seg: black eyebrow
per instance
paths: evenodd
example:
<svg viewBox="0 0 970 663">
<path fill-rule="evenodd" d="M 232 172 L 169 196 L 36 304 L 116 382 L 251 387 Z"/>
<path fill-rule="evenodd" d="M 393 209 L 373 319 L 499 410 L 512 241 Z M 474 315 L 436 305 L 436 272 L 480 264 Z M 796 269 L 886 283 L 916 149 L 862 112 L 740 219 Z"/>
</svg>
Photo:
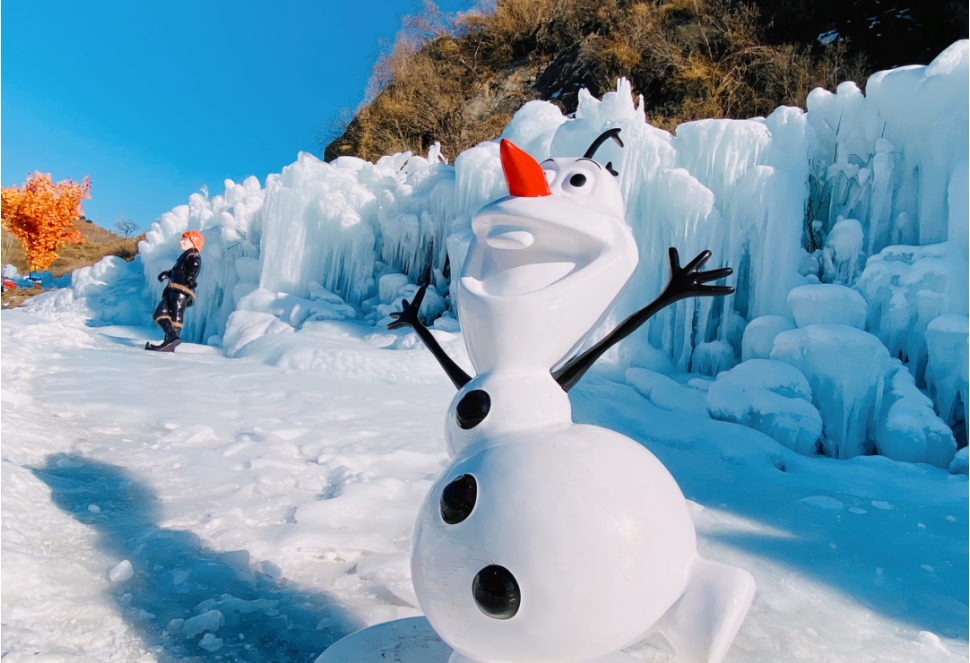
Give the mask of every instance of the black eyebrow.
<svg viewBox="0 0 970 663">
<path fill-rule="evenodd" d="M 581 157 L 576 159 L 576 161 L 588 161 L 593 163 L 601 169 L 603 168 L 601 164 L 590 158 L 585 157 Z M 548 162 L 552 162 L 555 163 L 555 161 L 552 157 L 540 163 L 540 166 Z"/>
</svg>

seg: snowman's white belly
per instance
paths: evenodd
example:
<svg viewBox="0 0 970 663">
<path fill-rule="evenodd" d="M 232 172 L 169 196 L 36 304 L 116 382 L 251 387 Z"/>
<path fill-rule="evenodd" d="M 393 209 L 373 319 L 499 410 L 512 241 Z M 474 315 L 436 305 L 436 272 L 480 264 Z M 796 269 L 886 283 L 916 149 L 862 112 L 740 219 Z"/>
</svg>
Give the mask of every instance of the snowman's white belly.
<svg viewBox="0 0 970 663">
<path fill-rule="evenodd" d="M 417 520 L 411 574 L 421 606 L 437 633 L 456 650 L 477 660 L 528 661 L 579 661 L 612 652 L 633 642 L 677 600 L 686 587 L 690 562 L 696 553 L 695 531 L 682 493 L 663 465 L 643 447 L 618 433 L 592 426 L 574 425 L 562 429 L 515 433 L 473 443 L 461 450 L 432 488 Z M 518 603 L 512 616 L 489 616 L 472 593 L 477 575 L 487 567 L 502 567 L 517 583 Z M 474 476 L 476 489 L 473 509 L 459 522 L 448 525 L 442 515 L 442 492 L 461 475 Z"/>
</svg>

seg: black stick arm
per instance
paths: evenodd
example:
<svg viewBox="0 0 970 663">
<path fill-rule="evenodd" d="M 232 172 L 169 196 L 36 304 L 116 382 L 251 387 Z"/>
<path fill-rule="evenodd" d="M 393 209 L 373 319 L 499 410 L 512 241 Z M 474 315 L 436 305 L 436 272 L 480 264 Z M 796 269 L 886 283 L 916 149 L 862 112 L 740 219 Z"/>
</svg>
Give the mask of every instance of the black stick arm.
<svg viewBox="0 0 970 663">
<path fill-rule="evenodd" d="M 419 322 L 417 326 L 411 326 L 428 349 L 435 357 L 455 386 L 459 390 L 472 380 L 446 353 L 427 328 Z"/>
<path fill-rule="evenodd" d="M 409 304 L 407 300 L 403 300 L 403 311 L 389 314 L 396 319 L 387 326 L 390 331 L 404 326 L 410 326 L 439 363 L 453 383 L 459 390 L 473 379 L 463 371 L 446 353 L 424 324 L 419 321 L 418 314 L 427 286 L 423 286 L 415 296 L 413 303 Z"/>
<path fill-rule="evenodd" d="M 567 393 L 605 352 L 635 331 L 654 315 L 667 306 L 673 303 L 678 299 L 665 299 L 663 294 L 652 303 L 629 317 L 597 343 L 581 354 L 570 360 L 557 371 L 553 372 L 553 377 Z"/>
<path fill-rule="evenodd" d="M 675 248 L 670 248 L 668 254 L 670 265 L 670 279 L 659 297 L 647 306 L 633 314 L 592 347 L 570 360 L 559 369 L 553 373 L 553 377 L 567 393 L 605 352 L 635 331 L 663 308 L 683 299 L 698 296 L 725 296 L 734 292 L 734 288 L 727 286 L 708 286 L 702 284 L 725 277 L 734 272 L 730 267 L 703 272 L 698 271 L 711 256 L 710 251 L 704 251 L 683 268 L 680 267 L 678 254 Z"/>
</svg>

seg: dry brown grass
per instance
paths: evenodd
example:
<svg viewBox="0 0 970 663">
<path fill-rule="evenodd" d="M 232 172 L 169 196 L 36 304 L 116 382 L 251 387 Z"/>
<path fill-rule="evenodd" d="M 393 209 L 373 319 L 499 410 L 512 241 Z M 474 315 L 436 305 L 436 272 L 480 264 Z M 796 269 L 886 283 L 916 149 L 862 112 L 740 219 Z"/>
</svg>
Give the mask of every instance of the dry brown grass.
<svg viewBox="0 0 970 663">
<path fill-rule="evenodd" d="M 115 255 L 127 260 L 133 259 L 137 252 L 137 243 L 144 237 L 124 238 L 85 220 L 79 219 L 73 223 L 85 239 L 85 243 L 79 244 L 67 243 L 60 251 L 58 257 L 48 268 L 56 278 L 82 267 L 91 265 L 108 255 Z M 0 262 L 4 265 L 13 264 L 21 274 L 27 274 L 28 267 L 22 245 L 12 234 L 4 230 L 2 234 L 2 238 Z"/>
<path fill-rule="evenodd" d="M 495 139 L 520 105 L 531 99 L 553 99 L 567 113 L 575 110 L 578 89 L 585 86 L 596 97 L 614 88 L 617 77 L 629 78 L 636 94 L 643 94 L 650 122 L 669 129 L 683 122 L 701 118 L 744 118 L 767 114 L 780 105 L 804 105 L 807 93 L 816 86 L 832 89 L 842 80 L 854 80 L 863 86 L 868 73 L 862 57 L 849 57 L 844 44 L 765 44 L 756 8 L 734 0 L 500 0 L 492 13 L 478 11 L 447 18 L 430 1 L 419 15 L 406 19 L 397 40 L 375 66 L 367 99 L 351 121 L 331 124 L 344 132 L 326 146 L 325 159 L 347 154 L 373 160 L 385 154 L 409 150 L 423 154 L 437 140 L 449 158 L 481 141 Z"/>
</svg>

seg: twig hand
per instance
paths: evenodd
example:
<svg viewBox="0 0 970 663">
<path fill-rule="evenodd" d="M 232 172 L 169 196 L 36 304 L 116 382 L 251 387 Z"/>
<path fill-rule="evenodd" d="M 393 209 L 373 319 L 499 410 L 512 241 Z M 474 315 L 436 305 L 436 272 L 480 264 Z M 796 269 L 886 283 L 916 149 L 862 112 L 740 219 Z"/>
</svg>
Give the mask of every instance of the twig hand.
<svg viewBox="0 0 970 663">
<path fill-rule="evenodd" d="M 735 292 L 734 287 L 715 285 L 703 285 L 709 282 L 724 278 L 732 274 L 733 270 L 729 267 L 703 272 L 699 271 L 712 255 L 710 250 L 703 251 L 683 268 L 680 267 L 679 254 L 672 246 L 669 250 L 670 278 L 662 294 L 660 299 L 672 302 L 689 297 L 704 296 L 725 296 Z"/>
<path fill-rule="evenodd" d="M 401 312 L 393 312 L 389 314 L 395 320 L 386 326 L 390 330 L 392 330 L 407 326 L 414 328 L 421 324 L 418 318 L 418 314 L 428 286 L 424 284 L 415 295 L 413 302 L 409 304 L 408 300 L 403 300 L 403 308 Z"/>
</svg>

